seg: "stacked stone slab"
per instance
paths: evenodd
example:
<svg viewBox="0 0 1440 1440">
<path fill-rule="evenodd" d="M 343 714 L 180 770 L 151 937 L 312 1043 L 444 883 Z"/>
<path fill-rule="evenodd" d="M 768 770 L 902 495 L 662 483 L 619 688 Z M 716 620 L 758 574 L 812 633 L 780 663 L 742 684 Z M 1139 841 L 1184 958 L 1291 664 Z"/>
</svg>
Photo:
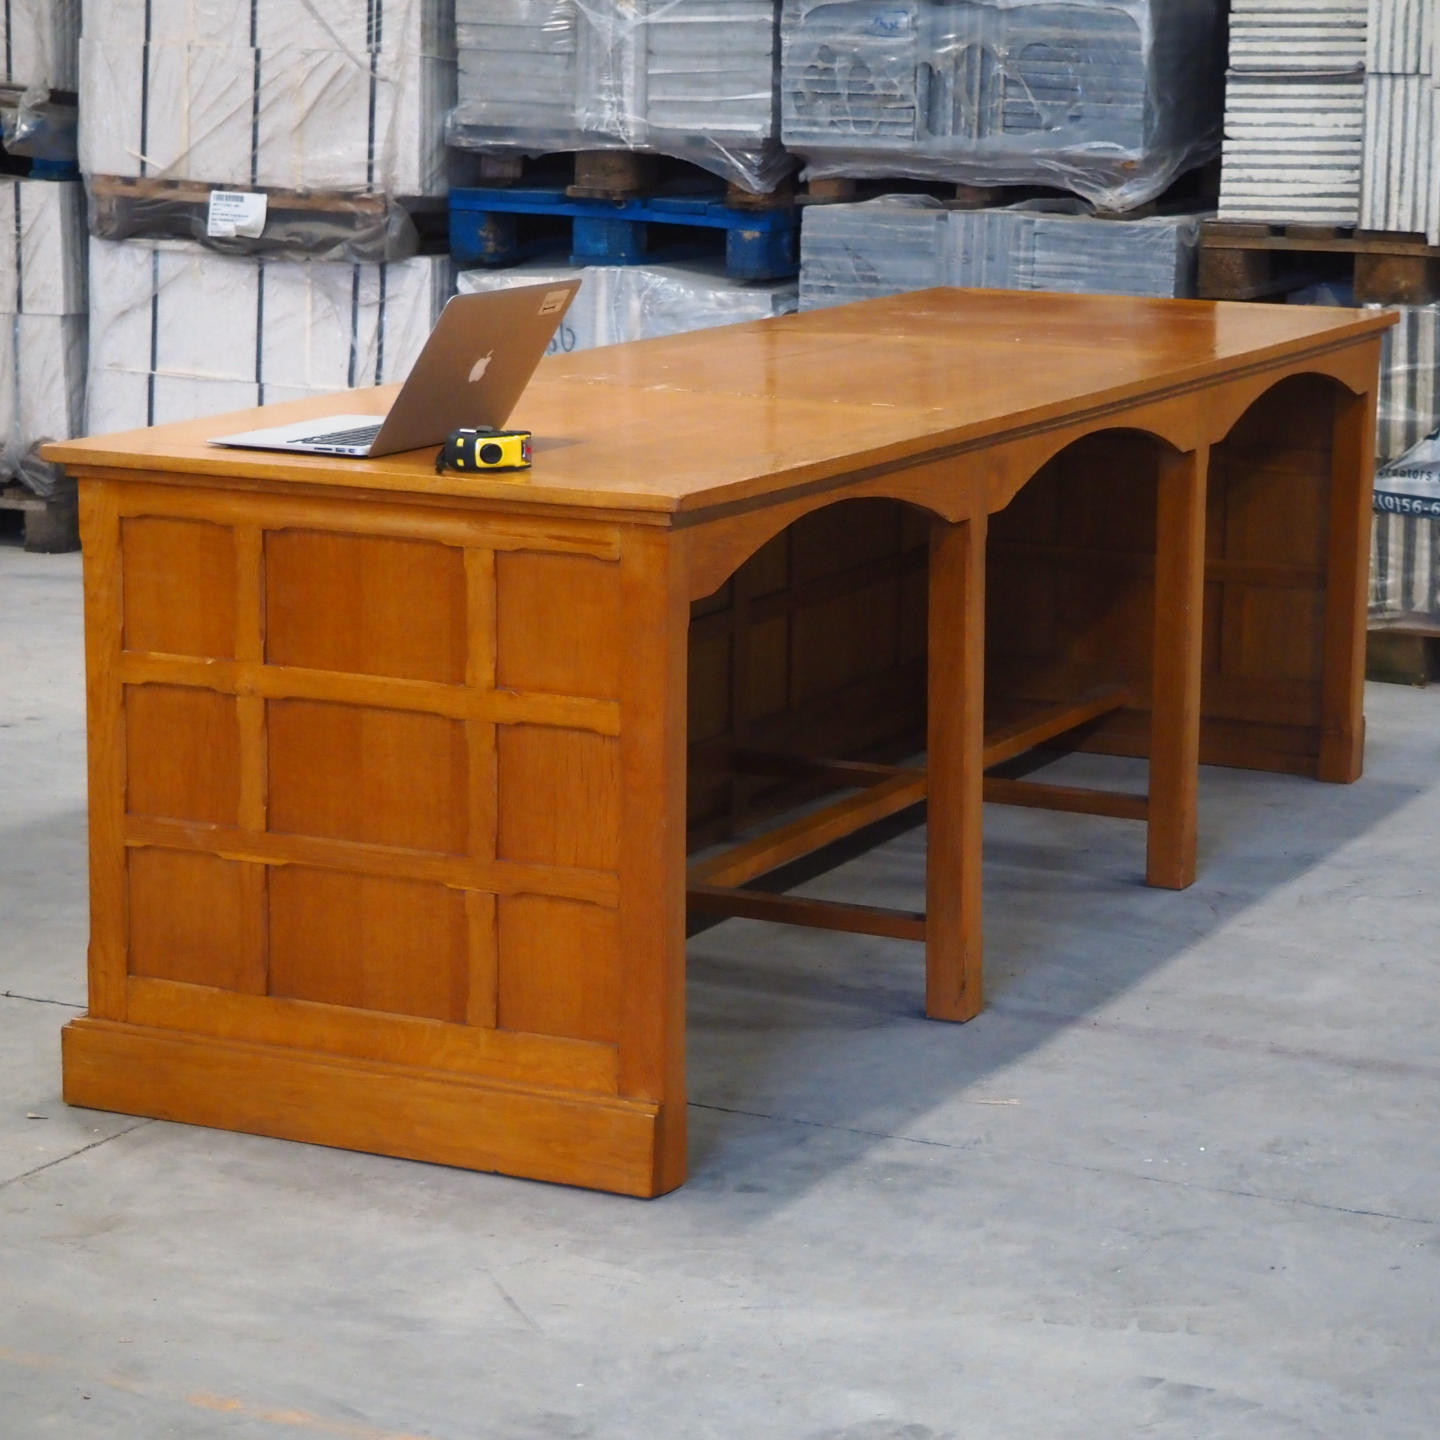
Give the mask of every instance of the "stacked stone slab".
<svg viewBox="0 0 1440 1440">
<path fill-rule="evenodd" d="M 55 492 L 59 473 L 38 457 L 42 443 L 80 434 L 84 416 L 87 317 L 85 271 L 84 193 L 80 183 L 8 178 L 0 179 L 0 367 L 0 478 L 21 480 L 29 489 L 47 497 Z"/>
<path fill-rule="evenodd" d="M 940 285 L 1174 297 L 1192 294 L 1199 220 L 1196 216 L 1154 217 L 1129 221 L 1041 208 L 946 210 L 896 197 L 850 205 L 807 206 L 801 238 L 800 308 L 808 309 Z"/>
<path fill-rule="evenodd" d="M 1223 6 L 1210 0 L 953 0 L 785 0 L 782 17 L 782 135 L 787 147 L 806 157 L 810 176 L 915 176 L 979 185 L 1018 183 L 1060 185 L 1116 210 L 1154 198 L 1180 170 L 1213 154 L 1219 131 Z"/>
<path fill-rule="evenodd" d="M 299 240 L 264 255 L 217 252 L 147 227 L 148 201 L 219 190 L 301 192 L 322 219 L 351 196 L 376 201 L 383 213 L 407 198 L 445 194 L 444 117 L 453 101 L 453 8 L 435 0 L 148 0 L 140 3 L 86 4 L 80 48 L 83 108 L 80 153 L 85 177 L 123 177 L 138 222 L 125 240 L 93 239 L 90 257 L 91 347 L 87 425 L 97 433 L 228 411 L 299 396 L 404 378 L 452 285 L 452 268 L 444 256 L 380 260 L 305 259 Z M 204 243 L 242 249 L 261 237 L 209 237 Z M 287 201 L 271 194 L 272 211 Z"/>
<path fill-rule="evenodd" d="M 0 8 L 0 83 L 33 94 L 77 89 L 77 43 L 80 26 L 80 0 L 6 0 Z"/>
<path fill-rule="evenodd" d="M 1435 0 L 1371 0 L 1367 51 L 1365 141 L 1360 222 L 1367 229 L 1424 233 L 1432 244 L 1440 244 L 1440 69 L 1437 63 L 1437 32 L 1440 28 Z"/>
<path fill-rule="evenodd" d="M 372 192 L 398 196 L 440 195 L 445 190 L 444 116 L 454 98 L 453 22 L 446 4 L 428 0 L 341 0 L 322 6 L 287 0 L 149 0 L 86 5 L 80 48 L 81 85 L 85 98 L 80 137 L 81 168 L 86 174 L 194 180 L 217 186 Z"/>
<path fill-rule="evenodd" d="M 473 148 L 537 153 L 605 148 L 651 151 L 688 158 L 753 189 L 769 188 L 783 170 L 778 153 L 776 104 L 777 62 L 775 0 L 667 0 L 658 4 L 629 0 L 590 0 L 560 5 L 553 0 L 456 0 L 458 103 L 448 127 L 452 144 Z"/>
<path fill-rule="evenodd" d="M 1220 211 L 1222 219 L 1352 225 L 1359 220 L 1365 110 L 1365 65 L 1368 0 L 1235 0 L 1231 21 L 1230 66 L 1227 77 Z"/>
<path fill-rule="evenodd" d="M 391 383 L 405 378 L 452 288 L 453 274 L 448 257 L 417 257 L 390 263 L 284 262 L 218 255 L 182 242 L 114 242 L 92 239 L 90 249 L 91 337 L 87 427 L 93 434 L 134 428 L 355 387 Z"/>
<path fill-rule="evenodd" d="M 734 282 L 711 267 L 696 265 L 612 266 L 556 266 L 533 262 L 504 270 L 471 269 L 458 273 L 457 288 L 461 293 L 476 293 L 526 284 L 581 279 L 581 287 L 548 351 L 559 354 L 787 314 L 797 308 L 797 287 L 794 281 L 761 284 Z"/>
<path fill-rule="evenodd" d="M 60 472 L 40 460 L 37 451 L 43 442 L 77 434 L 83 419 L 86 333 L 84 195 L 78 182 L 0 177 L 0 481 L 17 480 L 44 497 L 55 494 Z M 57 93 L 76 89 L 80 0 L 8 0 L 0 9 L 0 82 L 7 140 L 14 141 L 16 118 Z"/>
</svg>

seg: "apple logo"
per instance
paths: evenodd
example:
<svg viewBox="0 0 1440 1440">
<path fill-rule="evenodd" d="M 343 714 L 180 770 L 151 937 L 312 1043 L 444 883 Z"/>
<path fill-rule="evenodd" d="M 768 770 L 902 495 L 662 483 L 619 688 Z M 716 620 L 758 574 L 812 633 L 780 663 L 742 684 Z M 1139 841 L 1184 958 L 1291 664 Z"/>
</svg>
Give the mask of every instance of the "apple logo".
<svg viewBox="0 0 1440 1440">
<path fill-rule="evenodd" d="M 469 381 L 473 383 L 478 382 L 484 375 L 493 356 L 493 350 L 483 355 L 476 360 L 469 373 Z"/>
</svg>

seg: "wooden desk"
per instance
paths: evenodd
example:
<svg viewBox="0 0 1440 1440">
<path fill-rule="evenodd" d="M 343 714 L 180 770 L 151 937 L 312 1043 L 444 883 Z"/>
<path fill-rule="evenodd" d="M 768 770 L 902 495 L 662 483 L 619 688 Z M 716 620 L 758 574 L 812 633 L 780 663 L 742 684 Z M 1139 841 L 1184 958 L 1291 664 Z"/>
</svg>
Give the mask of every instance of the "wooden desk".
<svg viewBox="0 0 1440 1440">
<path fill-rule="evenodd" d="M 796 714 L 817 695 L 832 718 L 815 772 L 863 789 L 831 831 L 929 795 L 928 917 L 873 921 L 927 941 L 927 1013 L 961 1021 L 980 1009 L 980 815 L 987 763 L 1088 716 L 1087 744 L 1151 757 L 1148 801 L 990 781 L 989 797 L 1147 819 L 1149 879 L 1176 887 L 1193 879 L 1197 757 L 1350 781 L 1361 771 L 1364 586 L 1375 383 L 1384 316 L 1334 310 L 959 291 L 934 291 L 546 361 L 516 417 L 540 435 L 535 470 L 519 478 L 436 477 L 430 450 L 366 463 L 213 449 L 204 437 L 262 423 L 249 413 L 49 447 L 80 478 L 86 582 L 92 893 L 89 1013 L 64 1028 L 65 1098 L 79 1104 L 654 1196 L 685 1179 L 684 969 L 687 701 L 734 721 L 711 739 L 743 765 L 805 768 L 794 745 L 757 756 L 756 656 L 771 655 Z M 883 736 L 883 702 L 855 724 L 856 660 L 877 610 L 929 658 L 928 774 L 889 775 L 830 763 Z M 844 570 L 754 574 L 842 500 L 871 507 L 806 543 L 821 560 L 874 537 L 878 513 L 899 514 L 897 554 Z M 754 853 L 692 877 L 698 903 L 744 910 Z M 1032 706 L 985 731 L 987 526 L 992 528 L 988 647 L 995 693 Z M 726 642 L 697 648 L 729 657 L 701 673 L 687 648 L 692 607 Z M 865 915 L 786 913 L 772 917 L 864 928 Z M 304 401 L 267 410 L 271 424 L 330 408 Z M 760 868 L 825 836 L 774 841 Z M 381 411 L 391 391 L 347 396 L 344 408 Z"/>
</svg>

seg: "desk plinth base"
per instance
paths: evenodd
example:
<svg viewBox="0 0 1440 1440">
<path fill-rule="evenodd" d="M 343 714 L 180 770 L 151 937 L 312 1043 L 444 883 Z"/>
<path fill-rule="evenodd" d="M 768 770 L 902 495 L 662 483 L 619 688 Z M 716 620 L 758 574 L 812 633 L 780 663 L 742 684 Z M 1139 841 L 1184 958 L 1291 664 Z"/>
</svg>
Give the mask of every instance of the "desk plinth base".
<svg viewBox="0 0 1440 1440">
<path fill-rule="evenodd" d="M 663 1129 L 657 1104 L 614 1097 L 513 1087 L 440 1072 L 243 1042 L 225 1041 L 86 1017 L 70 1021 L 62 1032 L 65 1101 L 73 1105 L 598 1189 L 647 1198 L 663 1192 L 656 1178 L 666 1172 L 657 1151 Z"/>
</svg>

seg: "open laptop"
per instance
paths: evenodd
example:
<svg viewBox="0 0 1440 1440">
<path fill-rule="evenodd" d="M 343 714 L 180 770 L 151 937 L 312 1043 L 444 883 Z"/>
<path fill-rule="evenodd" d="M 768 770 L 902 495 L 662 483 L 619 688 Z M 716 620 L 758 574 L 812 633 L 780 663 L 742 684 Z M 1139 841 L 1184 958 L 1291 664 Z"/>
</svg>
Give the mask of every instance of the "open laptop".
<svg viewBox="0 0 1440 1440">
<path fill-rule="evenodd" d="M 579 279 L 451 297 L 386 416 L 380 417 L 339 412 L 286 425 L 212 438 L 209 444 L 360 457 L 381 456 L 440 443 L 457 428 L 496 429 L 502 427 L 529 381 L 580 285 Z"/>
</svg>

